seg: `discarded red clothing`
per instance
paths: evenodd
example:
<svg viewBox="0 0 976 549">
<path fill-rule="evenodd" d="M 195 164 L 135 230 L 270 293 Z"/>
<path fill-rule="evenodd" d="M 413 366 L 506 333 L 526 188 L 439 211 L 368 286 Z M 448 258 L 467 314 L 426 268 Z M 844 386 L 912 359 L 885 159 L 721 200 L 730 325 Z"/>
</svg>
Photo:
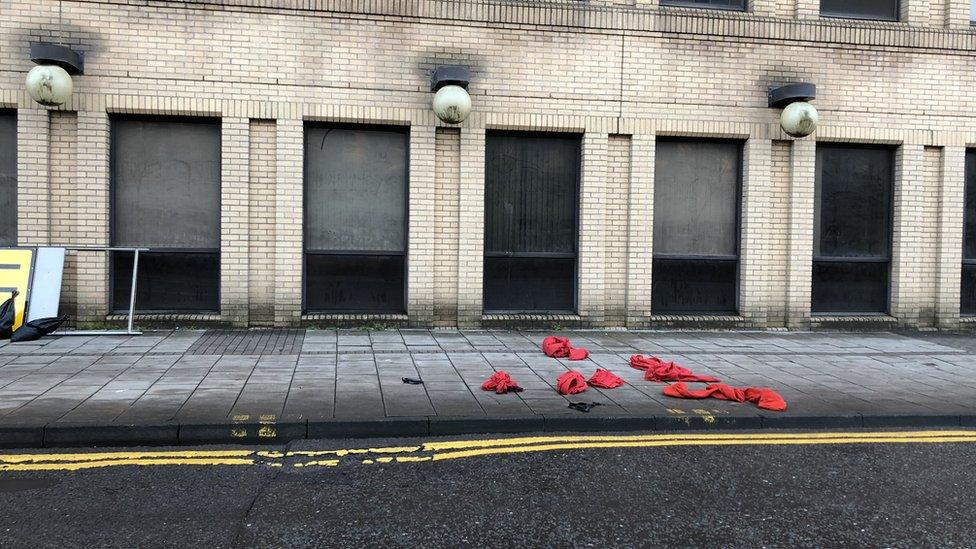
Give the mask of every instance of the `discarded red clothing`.
<svg viewBox="0 0 976 549">
<path fill-rule="evenodd" d="M 542 349 L 547 356 L 555 358 L 569 358 L 569 360 L 585 360 L 589 355 L 588 350 L 581 348 L 573 348 L 570 344 L 568 338 L 552 336 L 547 336 L 542 343 Z"/>
<path fill-rule="evenodd" d="M 494 391 L 498 394 L 503 394 L 509 392 L 521 392 L 523 389 L 511 377 L 506 371 L 498 371 L 482 384 L 482 389 L 486 391 Z"/>
<path fill-rule="evenodd" d="M 585 391 L 588 387 L 587 383 L 582 375 L 576 371 L 568 371 L 561 375 L 557 379 L 557 391 L 563 395 L 567 395 L 576 394 Z"/>
<path fill-rule="evenodd" d="M 624 380 L 606 369 L 598 368 L 591 378 L 588 381 L 589 385 L 600 388 L 611 389 L 619 387 L 625 384 Z"/>
<path fill-rule="evenodd" d="M 665 362 L 655 356 L 645 357 L 642 355 L 633 355 L 630 359 L 630 367 L 645 371 L 644 378 L 648 381 L 674 381 L 697 382 L 717 382 L 721 380 L 711 376 L 697 375 L 685 368 L 678 365 L 673 362 Z"/>
<path fill-rule="evenodd" d="M 705 389 L 696 391 L 690 390 L 684 382 L 679 382 L 664 388 L 663 394 L 670 397 L 693 399 L 713 398 L 738 402 L 752 402 L 762 409 L 776 411 L 784 411 L 787 407 L 785 400 L 776 392 L 768 388 L 738 388 L 720 383 L 710 384 Z"/>
</svg>

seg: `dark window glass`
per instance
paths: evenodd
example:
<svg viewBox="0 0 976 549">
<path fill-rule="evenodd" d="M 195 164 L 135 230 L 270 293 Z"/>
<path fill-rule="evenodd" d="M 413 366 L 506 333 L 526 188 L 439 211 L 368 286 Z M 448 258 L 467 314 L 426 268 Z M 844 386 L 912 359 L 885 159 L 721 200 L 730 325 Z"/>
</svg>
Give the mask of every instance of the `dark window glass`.
<svg viewBox="0 0 976 549">
<path fill-rule="evenodd" d="M 571 311 L 575 308 L 574 300 L 576 263 L 574 259 L 519 257 L 485 257 L 485 309 L 493 311 L 512 311 L 516 312 L 531 311 Z"/>
<path fill-rule="evenodd" d="M 961 303 L 961 313 L 967 315 L 976 315 L 976 149 L 966 151 L 965 176 L 965 210 L 963 259 L 962 274 Z"/>
<path fill-rule="evenodd" d="M 487 135 L 486 148 L 484 303 L 485 310 L 499 312 L 575 312 L 578 202 L 581 144 L 579 136 L 494 132 Z"/>
<path fill-rule="evenodd" d="M 308 125 L 305 132 L 305 248 L 306 254 L 305 309 L 312 312 L 375 312 L 398 313 L 405 311 L 405 293 L 408 156 L 409 135 L 406 129 L 390 128 Z"/>
<path fill-rule="evenodd" d="M 894 161 L 895 150 L 889 147 L 828 144 L 817 147 L 817 176 L 816 187 L 812 311 L 819 313 L 885 313 L 888 309 L 888 297 L 891 239 L 891 216 Z"/>
<path fill-rule="evenodd" d="M 136 300 L 137 310 L 143 312 L 186 312 L 219 310 L 219 252 L 182 252 L 170 253 L 140 252 Z M 129 306 L 133 254 L 117 252 L 113 254 L 112 270 L 114 289 L 112 296 L 112 307 L 115 312 L 127 311 Z"/>
<path fill-rule="evenodd" d="M 653 277 L 652 310 L 658 312 L 683 313 L 687 314 L 702 313 L 725 313 L 734 314 L 736 310 L 736 278 L 738 265 L 736 260 L 666 259 L 654 259 L 653 264 Z"/>
<path fill-rule="evenodd" d="M 746 0 L 661 0 L 660 4 L 663 5 L 720 9 L 745 11 L 746 7 Z"/>
<path fill-rule="evenodd" d="M 962 268 L 961 291 L 961 313 L 965 315 L 972 315 L 976 314 L 976 264 L 964 264 Z"/>
<path fill-rule="evenodd" d="M 112 245 L 126 247 L 151 247 L 154 251 L 140 258 L 136 308 L 139 312 L 192 311 L 219 311 L 220 185 L 221 138 L 219 121 L 177 119 L 118 118 L 112 120 L 111 183 L 112 187 Z M 115 310 L 127 310 L 131 275 L 125 268 L 131 268 L 131 253 L 112 253 L 112 303 Z"/>
<path fill-rule="evenodd" d="M 661 139 L 657 141 L 656 152 L 654 196 L 654 252 L 652 305 L 654 313 L 735 313 L 737 300 L 739 191 L 742 149 L 739 142 L 674 140 Z"/>
<path fill-rule="evenodd" d="M 899 17 L 899 0 L 821 0 L 821 15 L 825 16 L 875 20 L 897 21 Z"/>
<path fill-rule="evenodd" d="M 887 310 L 888 296 L 889 264 L 885 262 L 837 262 L 815 261 L 813 267 L 812 309 L 814 313 L 844 313 L 883 312 Z"/>
<path fill-rule="evenodd" d="M 17 237 L 17 140 L 16 117 L 15 113 L 0 110 L 0 245 L 11 246 L 16 245 Z"/>
<path fill-rule="evenodd" d="M 306 248 L 312 250 L 402 251 L 405 247 L 405 199 L 406 193 L 408 137 L 406 131 L 394 130 L 309 126 L 306 132 L 307 207 L 306 222 Z"/>
<path fill-rule="evenodd" d="M 403 310 L 405 297 L 404 277 L 405 265 L 404 256 L 375 255 L 336 255 L 307 253 L 306 258 L 306 275 L 308 292 L 305 304 L 308 310 L 343 312 L 399 312 Z"/>
</svg>

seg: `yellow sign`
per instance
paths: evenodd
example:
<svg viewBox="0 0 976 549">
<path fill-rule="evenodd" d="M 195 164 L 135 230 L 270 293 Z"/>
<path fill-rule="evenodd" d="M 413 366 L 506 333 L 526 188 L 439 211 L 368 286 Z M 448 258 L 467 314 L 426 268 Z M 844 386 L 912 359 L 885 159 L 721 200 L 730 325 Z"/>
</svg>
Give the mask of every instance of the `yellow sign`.
<svg viewBox="0 0 976 549">
<path fill-rule="evenodd" d="M 31 274 L 34 256 L 34 249 L 7 249 L 0 249 L 0 303 L 9 299 L 11 293 L 16 290 L 20 293 L 15 300 L 15 318 L 13 327 L 14 331 L 23 324 L 26 313 L 27 304 L 29 297 Z"/>
</svg>

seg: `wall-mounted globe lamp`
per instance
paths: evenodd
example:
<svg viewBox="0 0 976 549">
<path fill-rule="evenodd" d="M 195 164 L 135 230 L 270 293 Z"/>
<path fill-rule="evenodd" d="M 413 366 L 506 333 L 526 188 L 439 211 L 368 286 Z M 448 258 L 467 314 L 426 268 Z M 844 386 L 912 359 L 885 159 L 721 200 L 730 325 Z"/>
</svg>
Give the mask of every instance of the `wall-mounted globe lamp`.
<svg viewBox="0 0 976 549">
<path fill-rule="evenodd" d="M 84 66 L 84 55 L 64 45 L 48 43 L 33 43 L 30 47 L 30 57 L 37 65 L 29 71 L 26 80 L 26 90 L 33 100 L 45 106 L 60 106 L 68 101 L 73 90 L 72 74 L 83 74 Z"/>
<path fill-rule="evenodd" d="M 816 98 L 816 85 L 811 83 L 796 83 L 769 89 L 768 94 L 768 107 L 773 108 L 783 108 L 780 120 L 781 128 L 790 136 L 800 138 L 808 136 L 815 132 L 819 119 L 819 112 L 808 102 Z"/>
<path fill-rule="evenodd" d="M 470 80 L 470 70 L 464 66 L 449 65 L 437 67 L 433 74 L 431 84 L 431 91 L 435 92 L 432 104 L 433 111 L 441 121 L 451 124 L 459 124 L 464 121 L 471 112 L 472 104 L 470 96 L 467 90 Z"/>
</svg>

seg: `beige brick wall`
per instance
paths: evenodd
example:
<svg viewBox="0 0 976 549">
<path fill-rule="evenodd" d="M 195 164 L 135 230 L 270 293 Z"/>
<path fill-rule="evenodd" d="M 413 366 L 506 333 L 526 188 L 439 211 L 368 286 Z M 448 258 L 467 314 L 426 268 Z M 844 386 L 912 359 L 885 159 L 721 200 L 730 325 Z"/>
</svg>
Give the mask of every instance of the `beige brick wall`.
<svg viewBox="0 0 976 549">
<path fill-rule="evenodd" d="M 460 157 L 460 130 L 453 128 L 438 128 L 436 134 L 435 175 L 435 230 L 434 248 L 434 293 L 433 297 L 434 315 L 433 323 L 437 326 L 453 326 L 457 323 L 458 305 L 457 297 L 458 279 L 458 264 Z"/>
<path fill-rule="evenodd" d="M 292 325 L 302 322 L 302 255 L 303 125 L 306 120 L 411 126 L 407 310 L 411 325 L 481 326 L 485 131 L 498 129 L 583 133 L 578 314 L 584 326 L 651 326 L 650 309 L 655 135 L 744 139 L 740 309 L 743 325 L 804 327 L 809 325 L 816 141 L 873 142 L 899 146 L 891 313 L 905 326 L 958 326 L 963 147 L 976 144 L 973 54 L 976 49 L 967 0 L 903 0 L 903 22 L 881 23 L 819 18 L 819 0 L 753 0 L 745 13 L 658 6 L 657 0 L 555 1 L 537 5 L 499 0 L 413 0 L 405 3 L 356 0 L 198 0 L 133 4 L 126 0 L 64 2 L 63 32 L 57 31 L 57 1 L 13 0 L 3 3 L 0 36 L 0 107 L 18 109 L 19 243 L 104 246 L 109 243 L 109 115 L 116 114 L 207 116 L 222 118 L 221 320 L 240 325 Z M 61 36 L 86 54 L 86 74 L 76 77 L 73 99 L 60 109 L 40 109 L 23 92 L 29 42 Z M 107 311 L 107 261 L 104 253 L 82 253 L 69 259 L 64 304 L 83 322 L 103 322 Z M 817 83 L 821 126 L 814 137 L 794 142 L 778 129 L 778 110 L 766 108 L 767 87 L 798 80 Z M 474 113 L 458 129 L 439 124 L 430 112 L 429 71 L 446 62 L 471 66 Z"/>
<path fill-rule="evenodd" d="M 606 204 L 604 245 L 605 249 L 605 323 L 611 326 L 625 326 L 627 317 L 628 232 L 631 168 L 631 140 L 629 136 L 611 135 L 608 144 Z"/>
<path fill-rule="evenodd" d="M 277 157 L 276 152 L 276 123 L 272 120 L 251 120 L 249 130 L 248 174 L 249 180 L 248 218 L 249 222 L 248 257 L 249 275 L 248 294 L 249 320 L 251 325 L 260 326 L 274 325 L 275 315 L 275 296 L 276 198 Z"/>
</svg>

